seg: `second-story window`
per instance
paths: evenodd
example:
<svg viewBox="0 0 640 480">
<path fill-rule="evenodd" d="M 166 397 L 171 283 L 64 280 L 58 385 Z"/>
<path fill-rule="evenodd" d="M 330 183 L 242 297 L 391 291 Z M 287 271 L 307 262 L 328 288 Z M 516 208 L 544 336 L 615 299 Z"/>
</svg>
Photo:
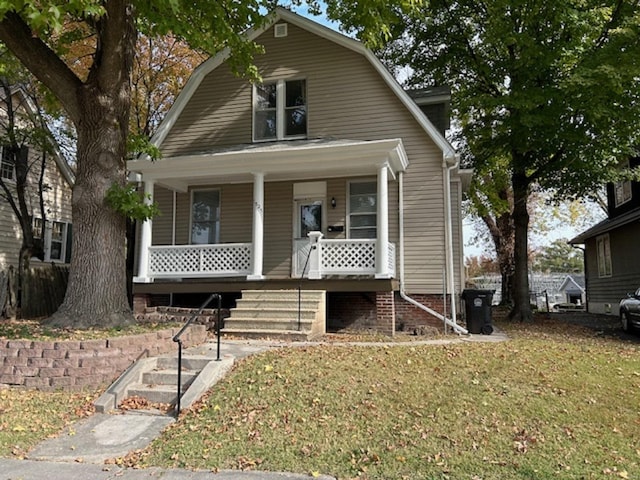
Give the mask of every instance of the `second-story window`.
<svg viewBox="0 0 640 480">
<path fill-rule="evenodd" d="M 15 181 L 15 160 L 11 152 L 10 148 L 3 146 L 1 147 L 0 164 L 0 176 L 5 180 Z"/>
<path fill-rule="evenodd" d="M 279 80 L 256 85 L 254 91 L 254 132 L 253 136 L 255 141 L 277 140 L 307 137 L 306 84 L 306 80 Z"/>
<path fill-rule="evenodd" d="M 617 181 L 614 185 L 615 199 L 615 206 L 617 207 L 631 200 L 632 196 L 631 182 L 632 181 L 628 180 Z"/>
</svg>

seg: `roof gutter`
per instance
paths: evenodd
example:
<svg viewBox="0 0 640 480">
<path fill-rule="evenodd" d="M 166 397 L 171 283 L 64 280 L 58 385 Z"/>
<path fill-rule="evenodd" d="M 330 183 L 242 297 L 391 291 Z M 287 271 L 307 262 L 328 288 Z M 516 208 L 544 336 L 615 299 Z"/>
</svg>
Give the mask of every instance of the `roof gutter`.
<svg viewBox="0 0 640 480">
<path fill-rule="evenodd" d="M 405 261 L 404 238 L 404 188 L 403 186 L 404 172 L 400 171 L 398 175 L 399 189 L 399 240 L 400 270 L 400 295 L 404 300 L 422 310 L 437 318 L 453 329 L 455 333 L 467 335 L 468 331 L 456 323 L 455 318 L 455 302 L 453 296 L 451 296 L 452 310 L 452 320 L 436 311 L 424 305 L 407 295 L 405 291 Z M 447 203 L 450 207 L 446 209 L 445 216 L 445 221 L 449 226 L 449 230 L 451 230 L 451 222 L 450 195 L 449 193 Z M 447 265 L 453 273 L 453 262 L 447 261 Z M 448 256 L 452 261 L 452 255 Z M 448 170 L 445 170 L 448 177 Z M 453 167 L 457 167 L 457 162 Z"/>
</svg>

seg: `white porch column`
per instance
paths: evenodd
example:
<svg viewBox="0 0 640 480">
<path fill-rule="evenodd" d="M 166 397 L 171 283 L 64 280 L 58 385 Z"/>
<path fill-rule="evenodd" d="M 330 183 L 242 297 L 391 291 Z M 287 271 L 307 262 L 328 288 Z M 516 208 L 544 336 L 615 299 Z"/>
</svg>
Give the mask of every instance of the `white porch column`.
<svg viewBox="0 0 640 480">
<path fill-rule="evenodd" d="M 376 256 L 376 278 L 386 279 L 391 278 L 388 262 L 389 235 L 388 216 L 388 164 L 386 163 L 379 168 L 377 179 L 377 227 Z"/>
<path fill-rule="evenodd" d="M 249 280 L 264 280 L 263 271 L 264 239 L 264 173 L 254 173 L 253 194 L 253 223 L 252 230 L 253 234 L 252 239 L 252 273 L 246 277 Z"/>
<path fill-rule="evenodd" d="M 320 241 L 323 237 L 322 233 L 318 231 L 313 231 L 308 233 L 308 237 L 310 240 L 310 246 L 311 250 L 309 260 L 308 278 L 317 280 L 322 278 L 322 244 Z"/>
<path fill-rule="evenodd" d="M 154 280 L 149 275 L 148 267 L 149 263 L 149 249 L 152 244 L 152 219 L 150 218 L 142 222 L 140 239 L 139 252 L 138 277 L 134 277 L 133 281 L 137 283 L 150 283 Z M 155 181 L 149 179 L 144 181 L 144 202 L 149 205 L 153 203 L 153 197 Z"/>
</svg>

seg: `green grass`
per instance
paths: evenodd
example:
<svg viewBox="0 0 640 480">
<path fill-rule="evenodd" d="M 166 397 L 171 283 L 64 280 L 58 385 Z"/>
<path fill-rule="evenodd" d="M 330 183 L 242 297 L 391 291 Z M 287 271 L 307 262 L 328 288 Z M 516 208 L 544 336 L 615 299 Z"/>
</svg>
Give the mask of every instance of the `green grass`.
<svg viewBox="0 0 640 480">
<path fill-rule="evenodd" d="M 240 362 L 234 371 L 147 449 L 129 460 L 145 465 L 207 469 L 241 468 L 330 474 L 342 479 L 560 479 L 640 478 L 640 350 L 637 344 L 599 338 L 589 331 L 547 324 L 506 326 L 514 340 L 498 344 L 460 344 L 441 346 L 396 345 L 389 347 L 355 347 L 325 346 L 276 350 Z"/>
<path fill-rule="evenodd" d="M 92 393 L 44 392 L 20 389 L 0 389 L 0 456 L 18 458 L 24 458 L 29 450 L 42 440 L 55 435 L 64 427 L 80 417 L 93 413 L 92 403 L 97 394 Z"/>
</svg>

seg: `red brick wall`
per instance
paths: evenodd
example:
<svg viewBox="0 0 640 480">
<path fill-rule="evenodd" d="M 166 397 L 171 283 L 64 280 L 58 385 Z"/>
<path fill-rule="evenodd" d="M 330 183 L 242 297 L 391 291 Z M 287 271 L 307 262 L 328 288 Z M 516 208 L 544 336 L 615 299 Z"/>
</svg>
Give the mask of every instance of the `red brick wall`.
<svg viewBox="0 0 640 480">
<path fill-rule="evenodd" d="M 79 341 L 41 341 L 19 340 L 0 340 L 0 384 L 47 390 L 63 389 L 68 390 L 77 390 L 87 387 L 97 387 L 113 381 L 137 359 L 177 351 L 176 343 L 171 340 L 180 328 L 172 328 L 150 333 L 97 340 Z M 183 336 L 183 346 L 197 345 L 206 341 L 207 336 L 205 327 L 201 325 L 192 325 Z"/>
<path fill-rule="evenodd" d="M 376 321 L 376 329 L 378 332 L 393 336 L 396 329 L 396 316 L 394 292 L 390 291 L 388 292 L 376 292 L 376 312 L 377 316 Z"/>
<path fill-rule="evenodd" d="M 443 322 L 437 318 L 422 310 L 401 298 L 398 292 L 396 292 L 396 301 L 395 305 L 396 313 L 396 325 L 399 330 L 410 331 L 420 326 L 425 325 L 431 326 L 439 329 L 443 328 Z M 443 299 L 442 295 L 408 294 L 409 297 L 443 315 L 444 311 Z M 448 296 L 447 299 L 447 317 L 450 317 L 450 306 Z"/>
<path fill-rule="evenodd" d="M 357 292 L 327 292 L 327 330 L 332 331 L 344 329 L 365 330 L 371 330 L 376 328 L 376 302 L 375 293 Z"/>
</svg>

